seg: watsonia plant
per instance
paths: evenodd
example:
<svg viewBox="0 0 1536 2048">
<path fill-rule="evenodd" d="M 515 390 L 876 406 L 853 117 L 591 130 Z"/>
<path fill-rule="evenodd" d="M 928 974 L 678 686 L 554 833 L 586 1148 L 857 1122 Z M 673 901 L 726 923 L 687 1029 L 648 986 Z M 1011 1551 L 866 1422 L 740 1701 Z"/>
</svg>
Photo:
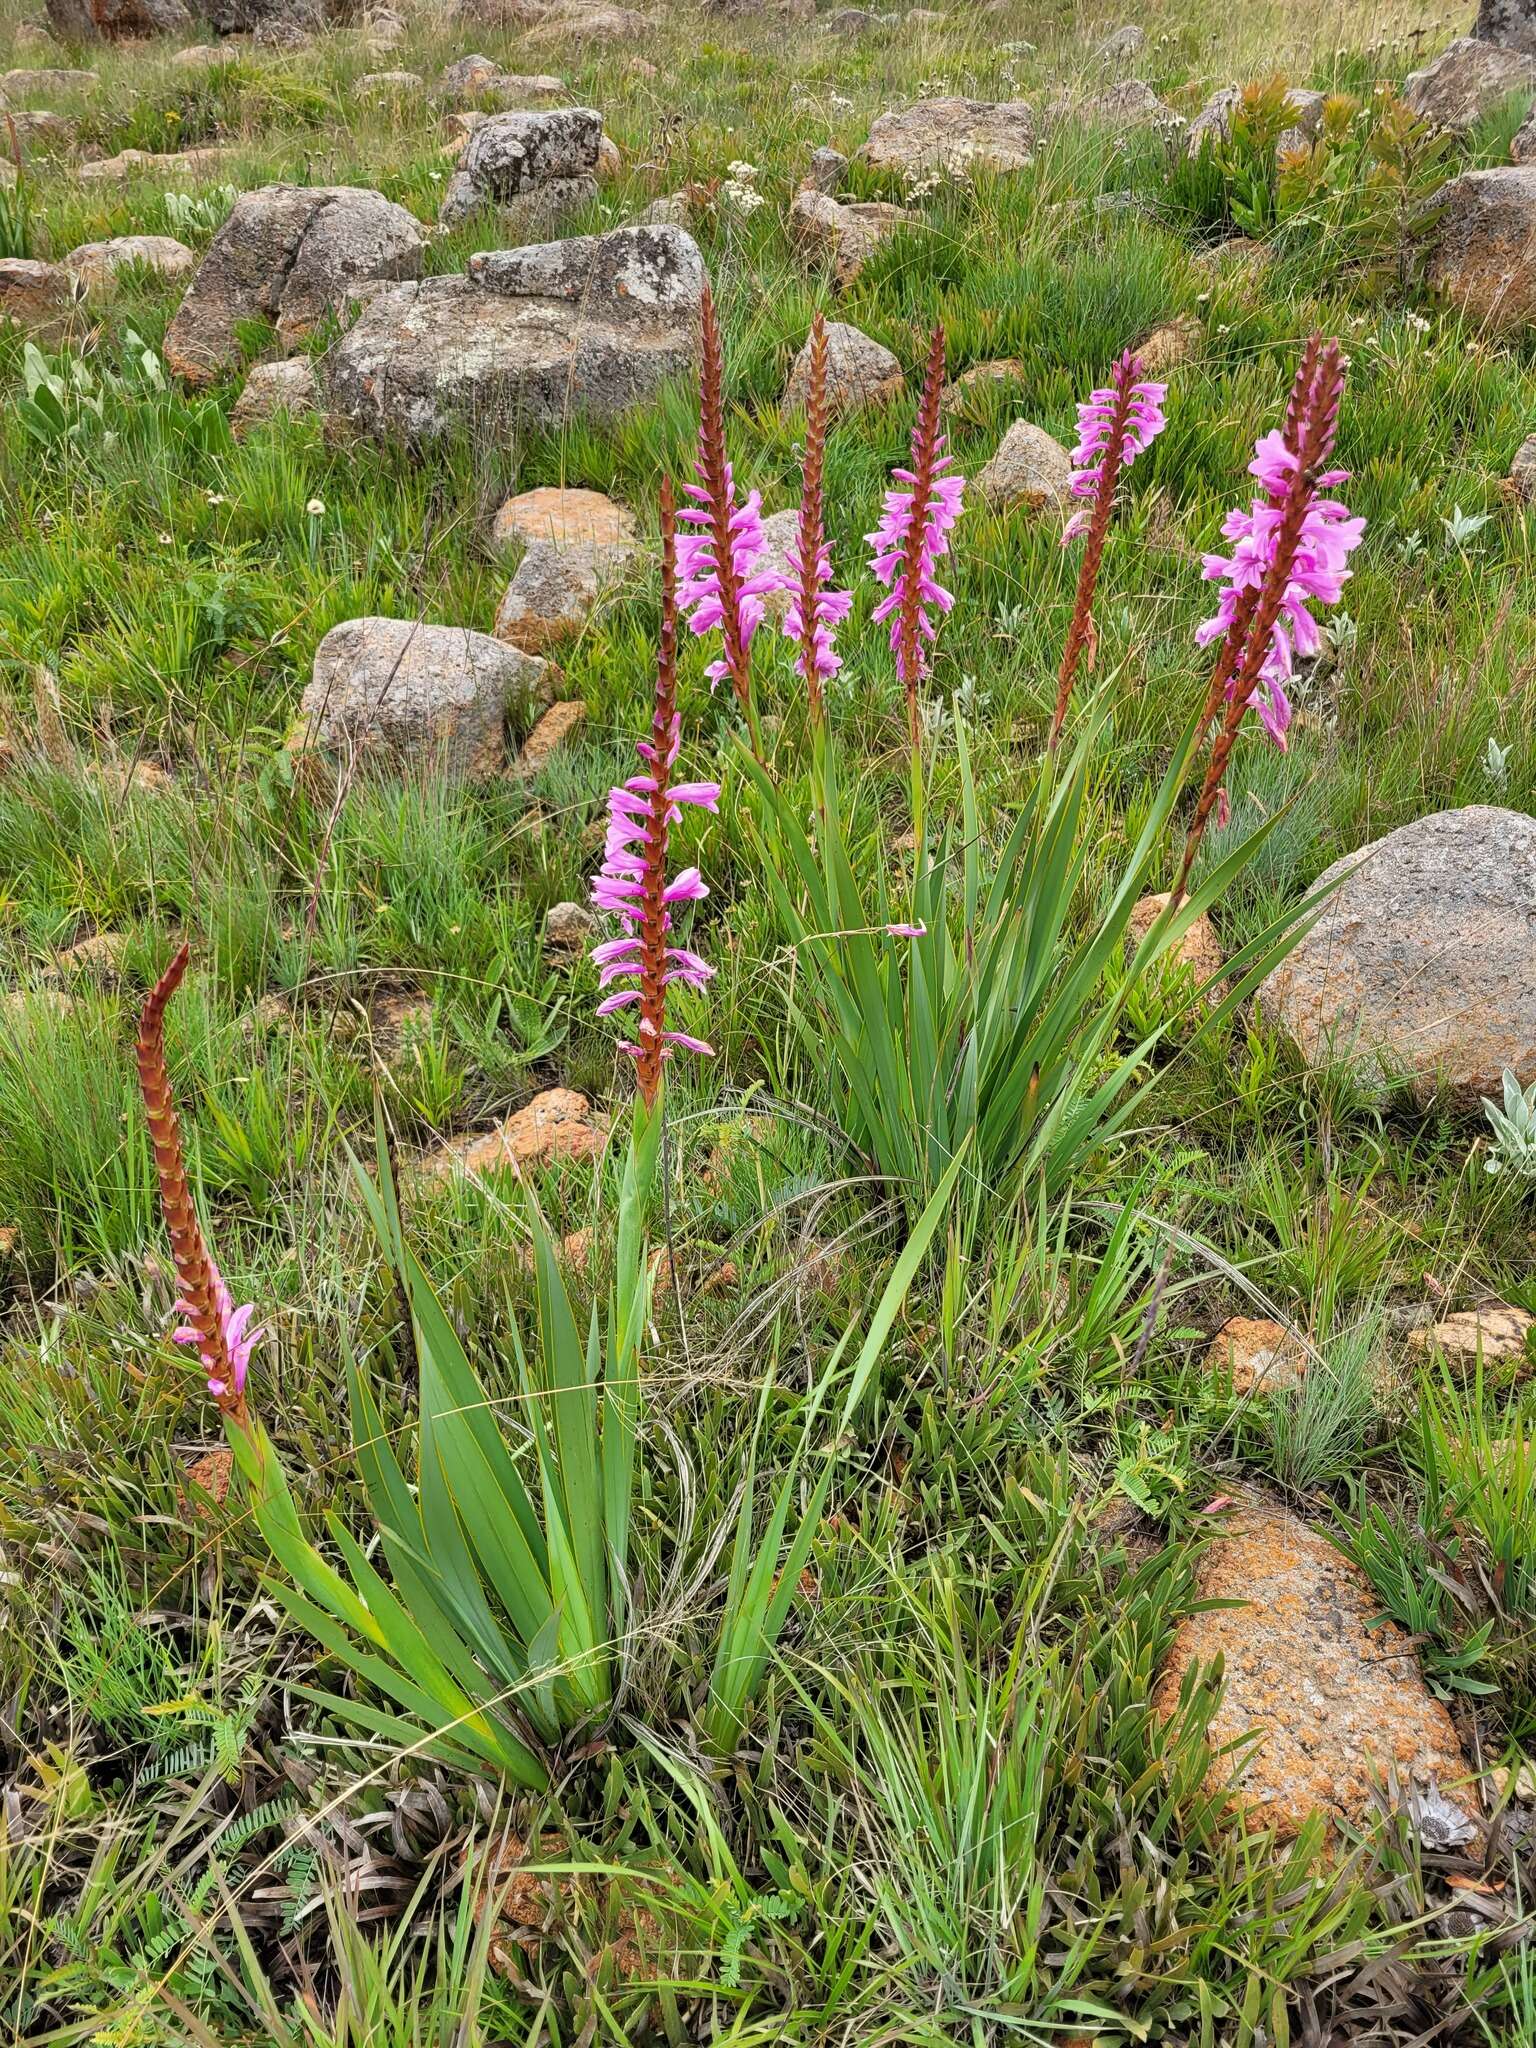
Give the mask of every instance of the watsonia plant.
<svg viewBox="0 0 1536 2048">
<path fill-rule="evenodd" d="M 719 786 L 678 779 L 676 534 L 669 493 L 663 499 L 663 625 L 653 715 L 639 773 L 611 791 L 608 839 L 592 898 L 627 929 L 594 949 L 603 984 L 628 984 L 599 1003 L 602 1013 L 633 1009 L 637 1092 L 618 1201 L 613 1282 L 605 1311 L 577 1320 L 548 1231 L 530 1204 L 537 1305 L 536 1331 L 514 1334 L 517 1411 L 532 1447 L 516 1453 L 404 1230 L 380 1111 L 376 1181 L 358 1168 L 361 1195 L 409 1310 L 419 1389 L 414 1482 L 397 1455 L 360 1362 L 345 1360 L 356 1454 L 388 1578 L 338 1516 L 327 1523 L 335 1564 L 307 1535 L 274 1448 L 247 1396 L 252 1308 L 235 1308 L 197 1222 L 164 1052 L 163 1014 L 188 962 L 184 946 L 146 1003 L 138 1043 L 139 1070 L 186 1321 L 177 1338 L 197 1345 L 259 1527 L 285 1576 L 273 1589 L 288 1613 L 357 1684 L 349 1694 L 303 1689 L 338 1721 L 403 1748 L 534 1789 L 549 1783 L 549 1756 L 572 1729 L 601 1724 L 615 1702 L 633 1624 L 632 1507 L 641 1448 L 640 1351 L 649 1318 L 652 1265 L 646 1230 L 663 1128 L 667 1064 L 678 1050 L 708 1055 L 707 1043 L 669 1021 L 673 988 L 704 989 L 713 969 L 678 939 L 672 920 L 708 892 L 696 867 L 668 879 L 669 839 L 686 806 L 714 810 Z M 735 1741 L 793 1601 L 836 1469 L 828 1457 L 790 1535 L 805 1460 L 854 1343 L 851 1329 L 825 1363 L 793 1454 L 759 1525 L 754 1430 L 736 1522 L 716 1656 L 702 1715 L 706 1738 L 723 1750 Z M 914 1230 L 866 1329 L 844 1395 L 839 1434 L 864 1390 L 949 1197 L 948 1184 Z"/>
</svg>

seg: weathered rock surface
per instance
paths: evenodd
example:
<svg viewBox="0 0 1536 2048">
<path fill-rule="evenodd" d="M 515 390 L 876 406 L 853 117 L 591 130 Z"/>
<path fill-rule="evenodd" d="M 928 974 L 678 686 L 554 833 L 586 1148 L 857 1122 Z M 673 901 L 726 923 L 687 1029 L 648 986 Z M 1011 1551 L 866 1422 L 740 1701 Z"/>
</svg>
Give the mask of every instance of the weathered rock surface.
<svg viewBox="0 0 1536 2048">
<path fill-rule="evenodd" d="M 557 43 L 583 43 L 610 44 L 643 39 L 654 31 L 656 23 L 648 15 L 620 6 L 592 6 L 548 16 L 529 32 L 526 41 L 536 47 Z"/>
<path fill-rule="evenodd" d="M 1508 480 L 1510 493 L 1520 504 L 1536 503 L 1536 433 L 1523 440 L 1512 461 Z"/>
<path fill-rule="evenodd" d="M 509 705 L 536 696 L 544 664 L 488 636 L 465 629 L 370 616 L 334 626 L 316 651 L 312 678 L 304 693 L 290 743 L 299 746 L 353 750 L 455 775 L 478 776 L 496 773 L 503 761 L 505 719 Z"/>
<path fill-rule="evenodd" d="M 353 84 L 352 93 L 355 98 L 379 101 L 396 101 L 416 96 L 426 91 L 425 81 L 420 74 L 408 71 L 385 71 L 362 75 Z"/>
<path fill-rule="evenodd" d="M 1533 101 L 1532 109 L 1511 140 L 1510 149 L 1511 161 L 1519 166 L 1536 162 L 1536 101 Z"/>
<path fill-rule="evenodd" d="M 526 230 L 552 229 L 564 212 L 595 197 L 603 117 L 592 109 L 570 108 L 494 115 L 476 127 L 445 192 L 438 215 L 443 225 L 455 225 L 484 206 L 494 206 L 516 227 Z"/>
<path fill-rule="evenodd" d="M 1031 161 L 1036 138 L 1034 113 L 1024 102 L 991 103 L 959 98 L 935 98 L 880 117 L 873 124 L 861 155 L 871 167 L 912 179 L 934 170 L 962 177 L 970 172 L 1005 173 L 1022 169 Z"/>
<path fill-rule="evenodd" d="M 764 516 L 762 523 L 764 545 L 754 567 L 754 575 L 771 575 L 783 579 L 790 576 L 790 550 L 797 535 L 800 513 L 796 506 Z M 782 620 L 788 609 L 791 594 L 787 587 L 776 587 L 764 593 L 762 600 L 766 617 L 775 621 Z"/>
<path fill-rule="evenodd" d="M 19 106 L 37 95 L 86 91 L 99 82 L 99 73 L 91 69 L 47 67 L 35 69 L 12 69 L 0 76 L 0 106 Z"/>
<path fill-rule="evenodd" d="M 603 1149 L 608 1129 L 607 1120 L 594 1114 L 589 1098 L 569 1088 L 553 1088 L 541 1092 L 492 1131 L 450 1141 L 420 1163 L 420 1178 L 441 1182 L 459 1178 L 478 1179 L 489 1173 L 516 1172 L 519 1168 L 594 1157 Z"/>
<path fill-rule="evenodd" d="M 1427 1327 L 1411 1330 L 1407 1339 L 1411 1347 L 1422 1351 L 1439 1352 L 1463 1366 L 1476 1369 L 1477 1364 L 1522 1363 L 1528 1356 L 1528 1338 L 1536 1323 L 1536 1317 L 1523 1309 L 1504 1303 L 1489 1303 L 1472 1310 L 1457 1312 Z"/>
<path fill-rule="evenodd" d="M 1480 0 L 1472 33 L 1479 39 L 1536 56 L 1536 9 L 1530 0 Z"/>
<path fill-rule="evenodd" d="M 1145 30 L 1137 24 L 1126 24 L 1109 35 L 1099 46 L 1095 54 L 1096 61 L 1105 66 L 1112 66 L 1128 62 L 1140 54 L 1146 47 L 1147 37 Z"/>
<path fill-rule="evenodd" d="M 8 149 L 13 133 L 17 145 L 25 156 L 56 156 L 68 150 L 74 142 L 74 125 L 70 120 L 50 110 L 4 109 L 5 119 L 0 124 L 0 137 Z"/>
<path fill-rule="evenodd" d="M 849 7 L 835 10 L 822 18 L 820 25 L 824 33 L 850 39 L 860 38 L 878 29 L 881 25 L 879 17 L 871 10 Z"/>
<path fill-rule="evenodd" d="M 1207 1370 L 1231 1377 L 1234 1392 L 1239 1395 L 1293 1390 L 1305 1378 L 1310 1361 L 1305 1345 L 1283 1325 L 1270 1319 L 1238 1316 L 1230 1319 L 1214 1337 L 1206 1356 Z"/>
<path fill-rule="evenodd" d="M 238 363 L 241 351 L 238 329 L 245 323 L 269 320 L 290 348 L 347 308 L 348 287 L 366 280 L 393 280 L 420 275 L 424 245 L 420 224 L 407 210 L 364 188 L 273 185 L 242 195 L 217 234 L 165 336 L 166 365 L 191 385 L 205 385 Z"/>
<path fill-rule="evenodd" d="M 1213 981 L 1225 966 L 1225 957 L 1218 935 L 1207 913 L 1201 913 L 1191 924 L 1168 957 L 1191 971 L 1198 985 Z M 1127 924 L 1126 953 L 1129 959 L 1171 901 L 1169 891 L 1143 896 L 1133 907 Z M 1217 1003 L 1225 992 L 1218 984 L 1211 989 L 1209 1000 Z"/>
<path fill-rule="evenodd" d="M 444 95 L 452 97 L 476 96 L 490 87 L 504 75 L 503 67 L 494 59 L 481 53 L 473 53 L 455 60 L 445 67 L 440 77 L 439 88 Z"/>
<path fill-rule="evenodd" d="M 802 188 L 793 197 L 789 217 L 790 238 L 802 253 L 830 265 L 834 283 L 840 291 L 851 284 L 880 245 L 904 228 L 922 226 L 922 216 L 908 209 L 880 202 L 841 203 L 821 193 Z"/>
<path fill-rule="evenodd" d="M 55 339 L 68 328 L 75 306 L 73 282 L 66 268 L 33 259 L 11 258 L 0 260 L 0 329 L 14 324 L 38 339 Z"/>
<path fill-rule="evenodd" d="M 1481 1095 L 1499 1096 L 1506 1066 L 1527 1085 L 1536 1078 L 1536 820 L 1512 810 L 1479 805 L 1420 818 L 1327 869 L 1318 886 L 1338 883 L 1315 926 L 1263 984 L 1258 998 L 1265 1016 L 1284 1027 L 1313 1065 L 1334 1057 L 1352 1058 L 1370 1078 L 1406 1077 L 1421 1101 L 1443 1086 L 1464 1106 L 1475 1111 Z"/>
<path fill-rule="evenodd" d="M 231 411 L 230 424 L 235 437 L 240 440 L 256 426 L 267 423 L 281 413 L 294 418 L 315 412 L 320 402 L 315 367 L 309 357 L 302 356 L 254 365 Z"/>
<path fill-rule="evenodd" d="M 75 277 L 81 287 L 90 292 L 105 295 L 114 290 L 119 270 L 136 266 L 170 279 L 186 277 L 196 269 L 198 260 L 194 250 L 171 236 L 133 235 L 78 246 L 64 258 L 64 267 Z"/>
<path fill-rule="evenodd" d="M 1511 96 L 1536 92 L 1536 57 L 1470 37 L 1463 37 L 1453 43 L 1428 65 L 1408 76 L 1403 96 L 1410 109 L 1438 127 L 1460 132 L 1496 110 Z"/>
<path fill-rule="evenodd" d="M 1392 1621 L 1380 1619 L 1380 1603 L 1364 1577 L 1326 1540 L 1278 1505 L 1254 1496 L 1234 1513 L 1201 1561 L 1198 1597 L 1241 1603 L 1192 1615 L 1179 1628 L 1153 1694 L 1153 1711 L 1163 1720 L 1173 1715 L 1185 1671 L 1223 1656 L 1226 1676 L 1209 1737 L 1213 1750 L 1256 1734 L 1260 1739 L 1237 1768 L 1234 1799 L 1248 1826 L 1292 1838 L 1312 1813 L 1358 1825 L 1375 1811 L 1377 1787 L 1391 1774 L 1406 1799 L 1438 1792 L 1437 1815 L 1456 1840 L 1473 1841 L 1482 1832 L 1475 1800 L 1462 1783 L 1472 1774 L 1448 1714 L 1424 1684 L 1410 1639 Z M 1216 1759 L 1206 1789 L 1217 1795 L 1232 1775 L 1232 1757 Z"/>
<path fill-rule="evenodd" d="M 492 540 L 500 546 L 517 540 L 546 543 L 567 548 L 585 547 L 620 550 L 627 554 L 638 533 L 632 513 L 602 493 L 581 488 L 539 487 L 504 501 L 493 522 Z"/>
<path fill-rule="evenodd" d="M 494 625 L 495 638 L 531 654 L 541 654 L 578 634 L 606 589 L 621 575 L 626 557 L 619 550 L 530 542 L 501 600 Z"/>
<path fill-rule="evenodd" d="M 1197 155 L 1204 146 L 1227 140 L 1231 134 L 1233 119 L 1243 99 L 1243 87 L 1227 87 L 1214 93 L 1190 123 L 1185 135 L 1185 149 L 1190 156 Z M 1282 156 L 1305 146 L 1315 138 L 1321 128 L 1327 96 L 1323 93 L 1294 87 L 1287 94 L 1287 106 L 1295 124 L 1282 132 L 1276 143 L 1277 155 Z"/>
<path fill-rule="evenodd" d="M 998 511 L 1020 506 L 1033 510 L 1062 508 L 1067 503 L 1072 467 L 1068 451 L 1043 429 L 1024 419 L 1012 423 L 995 453 L 976 479 L 976 488 L 983 501 Z"/>
<path fill-rule="evenodd" d="M 945 411 L 967 411 L 984 416 L 988 400 L 995 394 L 1002 394 L 1028 377 L 1027 365 L 1017 357 L 988 360 L 971 365 L 944 387 L 940 404 Z"/>
<path fill-rule="evenodd" d="M 1063 99 L 1053 103 L 1046 111 L 1044 125 L 1055 128 L 1066 121 L 1123 134 L 1145 126 L 1180 126 L 1179 119 L 1150 86 L 1138 79 L 1129 79 L 1076 101 Z"/>
<path fill-rule="evenodd" d="M 1199 319 L 1194 314 L 1184 314 L 1154 329 L 1135 349 L 1146 377 L 1161 379 L 1197 356 L 1204 339 L 1204 331 Z"/>
<path fill-rule="evenodd" d="M 821 146 L 812 153 L 800 187 L 833 198 L 841 188 L 848 170 L 848 159 L 839 151 L 829 146 Z"/>
<path fill-rule="evenodd" d="M 705 274 L 699 249 L 684 230 L 663 226 L 621 228 L 603 236 L 476 254 L 466 275 L 437 278 L 380 292 L 326 357 L 322 374 L 328 412 L 356 431 L 420 442 L 441 434 L 455 421 L 498 436 L 519 420 L 546 427 L 579 413 L 610 420 L 697 361 L 699 315 Z"/>
<path fill-rule="evenodd" d="M 1427 271 L 1428 283 L 1468 318 L 1497 331 L 1522 326 L 1536 316 L 1536 165 L 1471 171 L 1442 186 L 1434 201 L 1438 213 Z"/>
<path fill-rule="evenodd" d="M 586 721 L 587 711 L 584 701 L 574 699 L 556 702 L 543 712 L 523 744 L 510 772 L 519 779 L 530 779 L 543 772 L 555 754 L 570 743 Z"/>
<path fill-rule="evenodd" d="M 567 965 L 581 956 L 594 941 L 597 925 L 595 915 L 583 904 L 568 900 L 553 904 L 545 916 L 544 949 L 546 959 L 553 963 Z"/>
<path fill-rule="evenodd" d="M 904 392 L 905 384 L 901 366 L 892 352 L 855 327 L 844 322 L 828 322 L 827 329 L 826 395 L 829 418 L 834 419 L 865 406 L 882 405 Z M 806 342 L 793 364 L 781 403 L 787 409 L 804 409 L 809 397 L 810 343 Z"/>
<path fill-rule="evenodd" d="M 192 17 L 183 0 L 46 0 L 46 11 L 50 27 L 58 40 L 68 46 L 160 35 L 179 35 L 191 32 Z"/>
<path fill-rule="evenodd" d="M 190 182 L 217 177 L 223 170 L 231 151 L 224 146 L 210 145 L 182 152 L 158 153 L 129 148 L 114 156 L 80 164 L 77 173 L 83 183 L 96 183 L 122 181 L 136 175 L 146 174 Z"/>
</svg>

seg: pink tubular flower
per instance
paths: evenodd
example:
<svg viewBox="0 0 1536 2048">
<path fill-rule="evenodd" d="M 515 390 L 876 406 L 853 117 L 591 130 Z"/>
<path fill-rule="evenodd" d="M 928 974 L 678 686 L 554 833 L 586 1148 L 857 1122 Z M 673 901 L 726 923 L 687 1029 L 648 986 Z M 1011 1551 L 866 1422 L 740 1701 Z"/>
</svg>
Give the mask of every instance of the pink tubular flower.
<svg viewBox="0 0 1536 2048">
<path fill-rule="evenodd" d="M 1365 523 L 1336 498 L 1309 497 L 1252 701 L 1267 733 L 1283 751 L 1292 712 L 1287 691 L 1297 658 L 1314 656 L 1322 646 L 1321 636 L 1310 606 L 1336 604 L 1351 573 L 1347 560 L 1362 538 Z M 1234 544 L 1230 554 L 1206 553 L 1203 576 L 1223 584 L 1216 612 L 1196 629 L 1195 640 L 1202 646 L 1226 638 L 1242 604 L 1252 605 L 1273 563 L 1300 457 L 1278 429 L 1260 438 L 1250 470 L 1267 493 L 1247 510 L 1234 509 L 1223 522 L 1222 534 Z M 1332 468 L 1312 478 L 1310 490 L 1331 488 L 1347 480 L 1348 472 Z M 1226 685 L 1229 701 L 1237 678 L 1232 676 Z"/>
<path fill-rule="evenodd" d="M 1071 457 L 1074 469 L 1069 488 L 1075 497 L 1095 501 L 1108 473 L 1111 488 L 1116 477 L 1146 450 L 1167 424 L 1163 404 L 1168 389 L 1165 383 L 1138 379 L 1139 361 L 1129 349 L 1114 363 L 1111 385 L 1095 389 L 1078 407 L 1079 439 Z M 1063 546 L 1088 531 L 1092 518 L 1091 506 L 1076 511 L 1067 522 L 1062 535 Z M 1123 413 L 1117 457 L 1112 448 L 1116 418 Z"/>
<path fill-rule="evenodd" d="M 784 633 L 797 644 L 796 669 L 805 683 L 812 727 L 819 725 L 824 713 L 823 684 L 838 673 L 842 665 L 834 643 L 834 632 L 852 610 L 852 593 L 832 589 L 831 551 L 824 532 L 824 457 L 829 419 L 826 386 L 829 342 L 825 320 L 818 310 L 812 321 L 801 503 L 796 532 L 788 554 L 789 574 L 784 584 L 790 598 L 783 622 Z"/>
<path fill-rule="evenodd" d="M 890 641 L 900 679 L 906 689 L 912 745 L 918 745 L 917 686 L 928 670 L 927 648 L 938 632 L 931 612 L 946 613 L 953 607 L 953 594 L 935 580 L 935 565 L 949 550 L 949 535 L 963 511 L 964 476 L 945 473 L 954 459 L 945 453 L 946 437 L 939 432 L 939 410 L 944 371 L 943 329 L 935 328 L 912 443 L 912 467 L 894 470 L 895 481 L 910 488 L 886 491 L 880 524 L 866 538 L 872 550 L 872 572 L 889 592 L 872 613 L 875 621 L 891 620 Z"/>
<path fill-rule="evenodd" d="M 173 1343 L 197 1346 L 210 1393 L 217 1397 L 243 1396 L 251 1353 L 266 1334 L 264 1328 L 249 1330 L 248 1325 L 255 1312 L 254 1303 L 235 1307 L 228 1288 L 211 1254 L 207 1262 L 217 1306 L 218 1326 L 228 1364 L 227 1378 L 224 1359 L 216 1348 L 210 1345 L 195 1321 L 189 1321 L 171 1333 Z M 178 1300 L 177 1312 L 192 1319 L 197 1313 L 190 1303 Z"/>
<path fill-rule="evenodd" d="M 704 1040 L 666 1027 L 667 990 L 674 982 L 699 991 L 716 971 L 697 952 L 671 942 L 674 905 L 702 900 L 709 893 L 697 867 L 684 868 L 670 883 L 666 877 L 669 833 L 687 805 L 717 812 L 721 791 L 716 783 L 673 781 L 672 772 L 680 747 L 680 717 L 676 706 L 677 543 L 671 486 L 666 484 L 661 499 L 663 574 L 662 630 L 650 740 L 637 743 L 646 771 L 611 789 L 603 866 L 592 882 L 591 899 L 596 907 L 617 916 L 628 928 L 620 937 L 603 941 L 591 950 L 602 989 L 620 981 L 632 984 L 605 997 L 596 1008 L 600 1017 L 638 1005 L 636 1039 L 620 1047 L 636 1061 L 638 1087 L 648 1108 L 657 1100 L 663 1064 L 678 1046 L 708 1056 L 713 1052 Z"/>
<path fill-rule="evenodd" d="M 744 658 L 766 614 L 765 598 L 781 586 L 777 573 L 755 574 L 755 566 L 766 544 L 762 523 L 760 494 L 754 489 L 740 505 L 736 504 L 732 466 L 726 461 L 723 470 L 724 499 L 728 509 L 731 617 L 727 631 L 727 599 L 717 561 L 715 492 L 703 481 L 683 487 L 698 503 L 680 510 L 677 519 L 693 523 L 698 531 L 678 535 L 678 602 L 695 637 L 719 629 L 729 650 L 706 667 L 713 685 L 735 675 L 730 649 L 737 648 Z"/>
</svg>

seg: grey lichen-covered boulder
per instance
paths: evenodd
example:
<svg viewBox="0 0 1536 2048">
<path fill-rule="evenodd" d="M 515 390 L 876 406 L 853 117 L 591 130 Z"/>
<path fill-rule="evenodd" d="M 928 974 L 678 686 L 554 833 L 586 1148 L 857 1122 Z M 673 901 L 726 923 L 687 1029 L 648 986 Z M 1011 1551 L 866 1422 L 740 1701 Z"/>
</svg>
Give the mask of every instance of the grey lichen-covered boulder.
<svg viewBox="0 0 1536 2048">
<path fill-rule="evenodd" d="M 1480 0 L 1472 34 L 1479 39 L 1536 56 L 1536 0 Z"/>
<path fill-rule="evenodd" d="M 206 385 L 240 361 L 239 326 L 269 320 L 290 348 L 348 308 L 348 288 L 362 281 L 411 279 L 421 273 L 424 245 L 421 226 L 407 210 L 364 188 L 272 185 L 241 196 L 215 238 L 167 332 L 163 351 L 168 367 L 191 385 Z"/>
<path fill-rule="evenodd" d="M 1515 95 L 1522 94 L 1528 99 L 1536 89 L 1536 57 L 1471 37 L 1463 37 L 1452 43 L 1428 65 L 1408 76 L 1403 95 L 1408 107 L 1434 125 L 1457 133 L 1470 127 Z"/>
<path fill-rule="evenodd" d="M 911 180 L 933 171 L 960 177 L 976 171 L 998 174 L 1022 170 L 1032 161 L 1037 129 L 1032 109 L 1024 102 L 994 103 L 948 97 L 923 100 L 875 120 L 861 156 L 873 169 L 891 172 Z"/>
<path fill-rule="evenodd" d="M 1536 314 L 1536 165 L 1493 168 L 1465 173 L 1442 187 L 1433 200 L 1435 222 L 1426 275 L 1428 283 L 1469 319 L 1496 331 L 1527 325 Z"/>
<path fill-rule="evenodd" d="M 296 749 L 356 752 L 391 763 L 475 778 L 499 772 L 504 760 L 504 725 L 509 708 L 538 694 L 545 664 L 489 636 L 466 629 L 369 616 L 335 626 L 321 642 L 288 744 Z"/>
<path fill-rule="evenodd" d="M 490 117 L 475 128 L 444 194 L 439 215 L 442 225 L 454 225 L 483 207 L 494 206 L 513 226 L 526 230 L 552 227 L 566 210 L 596 197 L 599 155 L 603 139 L 602 116 L 592 109 L 568 108 L 504 113 Z"/>
<path fill-rule="evenodd" d="M 1421 1101 L 1444 1088 L 1459 1105 L 1475 1111 L 1481 1096 L 1499 1096 L 1502 1072 L 1510 1068 L 1526 1086 L 1536 1078 L 1536 820 L 1512 809 L 1478 805 L 1422 817 L 1328 868 L 1318 887 L 1334 886 L 1318 921 L 1263 985 L 1258 999 L 1264 1016 L 1287 1031 L 1310 1064 L 1349 1059 L 1367 1081 L 1406 1080 Z"/>
<path fill-rule="evenodd" d="M 465 275 L 441 277 L 380 292 L 323 360 L 322 379 L 327 411 L 335 425 L 381 438 L 426 442 L 456 427 L 501 436 L 516 423 L 550 427 L 579 414 L 608 421 L 697 363 L 705 264 L 691 236 L 678 227 L 646 226 L 473 256 Z"/>
</svg>

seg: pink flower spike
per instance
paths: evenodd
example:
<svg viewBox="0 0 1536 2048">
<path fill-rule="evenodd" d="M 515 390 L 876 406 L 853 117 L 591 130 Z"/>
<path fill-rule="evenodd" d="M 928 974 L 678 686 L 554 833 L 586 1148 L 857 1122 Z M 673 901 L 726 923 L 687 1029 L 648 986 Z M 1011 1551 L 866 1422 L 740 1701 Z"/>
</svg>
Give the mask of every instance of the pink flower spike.
<svg viewBox="0 0 1536 2048">
<path fill-rule="evenodd" d="M 888 936 L 915 939 L 927 936 L 927 927 L 922 924 L 892 923 L 885 926 L 885 931 Z"/>
</svg>

